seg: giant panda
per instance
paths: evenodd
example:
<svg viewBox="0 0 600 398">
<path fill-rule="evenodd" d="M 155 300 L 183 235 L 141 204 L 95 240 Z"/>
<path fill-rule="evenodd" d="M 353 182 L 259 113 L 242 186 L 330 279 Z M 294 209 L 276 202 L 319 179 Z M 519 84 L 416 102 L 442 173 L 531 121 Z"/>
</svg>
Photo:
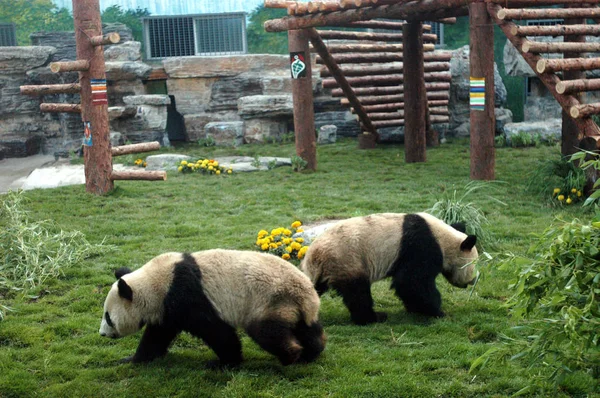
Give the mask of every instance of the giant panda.
<svg viewBox="0 0 600 398">
<path fill-rule="evenodd" d="M 440 294 L 434 281 L 441 272 L 452 285 L 463 288 L 474 283 L 474 262 L 478 257 L 475 235 L 466 235 L 464 224 L 449 225 L 431 215 L 424 213 L 411 214 L 383 213 L 352 218 L 338 222 L 317 237 L 311 244 L 301 265 L 301 269 L 308 275 L 320 295 L 332 287 L 341 295 L 354 323 L 362 325 L 387 320 L 387 314 L 373 311 L 373 301 L 370 289 L 371 284 L 386 277 L 392 277 L 391 287 L 402 301 L 407 311 L 435 317 L 443 317 Z"/>
<path fill-rule="evenodd" d="M 218 366 L 234 366 L 242 361 L 241 343 L 235 328 L 241 328 L 266 351 L 276 356 L 283 365 L 316 360 L 325 347 L 325 336 L 318 320 L 320 300 L 309 279 L 295 266 L 276 256 L 255 252 L 216 249 L 191 253 L 169 253 L 161 254 L 133 272 L 126 268 L 115 271 L 116 280 L 105 299 L 104 311 L 99 332 L 101 336 L 118 338 L 132 334 L 146 326 L 135 355 L 122 361 L 147 362 L 166 355 L 169 346 L 180 332 L 185 331 L 202 339 L 219 357 Z"/>
</svg>

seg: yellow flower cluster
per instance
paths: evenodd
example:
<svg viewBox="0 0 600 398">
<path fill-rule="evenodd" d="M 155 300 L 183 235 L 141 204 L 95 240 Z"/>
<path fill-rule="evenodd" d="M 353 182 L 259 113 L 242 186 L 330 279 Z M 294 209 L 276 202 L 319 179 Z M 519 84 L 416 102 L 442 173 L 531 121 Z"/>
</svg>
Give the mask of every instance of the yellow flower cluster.
<svg viewBox="0 0 600 398">
<path fill-rule="evenodd" d="M 303 245 L 304 239 L 300 237 L 293 238 L 294 234 L 303 232 L 301 221 L 294 221 L 291 225 L 291 229 L 281 227 L 271 230 L 270 234 L 267 230 L 260 230 L 257 235 L 257 239 L 255 245 L 261 250 L 279 256 L 285 260 L 296 259 L 301 260 L 305 255 L 309 246 Z"/>
<path fill-rule="evenodd" d="M 210 159 L 200 159 L 195 162 L 190 162 L 183 160 L 178 167 L 178 171 L 183 173 L 187 173 L 198 172 L 206 174 L 213 174 L 217 175 L 226 174 L 232 174 L 232 169 L 220 166 L 218 161 Z"/>
<path fill-rule="evenodd" d="M 582 191 L 575 188 L 573 188 L 569 191 L 567 189 L 565 193 L 561 193 L 561 188 L 556 188 L 553 190 L 553 194 L 560 203 L 565 203 L 569 205 L 577 201 L 581 200 L 583 195 Z"/>
<path fill-rule="evenodd" d="M 146 167 L 147 165 L 147 164 L 144 160 L 140 159 L 136 159 L 134 162 L 135 165 L 141 167 Z"/>
</svg>

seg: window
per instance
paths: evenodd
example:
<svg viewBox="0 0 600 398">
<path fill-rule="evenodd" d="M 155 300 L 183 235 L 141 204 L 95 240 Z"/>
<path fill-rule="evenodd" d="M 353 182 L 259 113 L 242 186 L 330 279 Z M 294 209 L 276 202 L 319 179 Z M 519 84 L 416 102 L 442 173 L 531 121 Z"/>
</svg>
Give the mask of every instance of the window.
<svg viewBox="0 0 600 398">
<path fill-rule="evenodd" d="M 436 47 L 443 47 L 444 43 L 444 26 L 442 23 L 438 22 L 427 22 L 425 23 L 431 25 L 431 33 L 437 35 Z"/>
<path fill-rule="evenodd" d="M 217 55 L 243 54 L 247 52 L 246 31 L 246 13 L 225 13 L 223 14 L 212 14 L 166 17 L 168 16 L 143 18 L 145 38 L 146 58 L 151 59 L 200 55 L 210 56 Z"/>
<path fill-rule="evenodd" d="M 17 46 L 16 38 L 15 29 L 15 24 L 10 24 L 4 23 L 0 25 L 0 46 Z"/>
</svg>

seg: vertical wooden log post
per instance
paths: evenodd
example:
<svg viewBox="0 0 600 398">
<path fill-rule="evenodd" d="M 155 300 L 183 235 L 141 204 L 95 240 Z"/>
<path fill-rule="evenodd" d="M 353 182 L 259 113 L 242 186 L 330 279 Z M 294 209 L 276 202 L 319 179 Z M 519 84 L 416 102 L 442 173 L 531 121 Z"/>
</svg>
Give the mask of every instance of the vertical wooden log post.
<svg viewBox="0 0 600 398">
<path fill-rule="evenodd" d="M 406 22 L 403 28 L 404 89 L 404 99 L 405 107 L 404 111 L 405 125 L 405 161 L 408 163 L 426 161 L 426 139 L 427 117 L 427 102 L 424 77 L 424 59 L 422 29 L 422 22 L 418 21 Z"/>
<path fill-rule="evenodd" d="M 293 105 L 296 152 L 298 156 L 307 161 L 307 169 L 315 171 L 317 166 L 316 151 L 316 139 L 314 109 L 313 101 L 311 60 L 309 49 L 309 33 L 305 30 L 290 30 L 288 33 L 288 44 L 290 55 L 290 68 L 292 76 L 292 83 Z"/>
<path fill-rule="evenodd" d="M 570 115 L 563 108 L 562 114 L 561 155 L 570 155 L 578 151 L 579 142 L 583 137 L 583 132 L 581 132 Z M 563 71 L 563 80 L 568 80 L 585 79 L 586 75 L 585 71 Z M 585 35 L 579 36 L 564 36 L 564 42 L 572 42 L 583 43 L 587 40 Z M 586 25 L 586 18 L 577 18 L 575 19 L 565 19 L 564 24 L 569 25 L 575 24 L 580 25 Z M 565 53 L 564 58 L 580 58 L 584 55 L 580 53 Z M 581 104 L 584 96 L 584 93 L 574 93 L 572 94 Z"/>
<path fill-rule="evenodd" d="M 89 69 L 79 73 L 81 88 L 81 104 L 82 122 L 90 122 L 91 138 L 91 146 L 84 146 L 85 175 L 87 192 L 101 195 L 110 192 L 114 186 L 111 179 L 112 167 L 112 159 L 109 136 L 108 105 L 102 100 L 93 102 L 91 80 L 95 80 L 101 90 L 102 82 L 106 79 L 103 48 L 92 44 L 91 38 L 102 35 L 102 27 L 100 13 L 99 0 L 73 0 L 73 14 L 76 38 L 77 60 L 89 60 Z"/>
<path fill-rule="evenodd" d="M 494 143 L 495 133 L 494 62 L 494 40 L 493 23 L 487 11 L 487 7 L 484 1 L 469 4 L 470 28 L 470 75 L 473 82 L 471 89 L 472 97 L 470 115 L 470 148 L 471 152 L 470 171 L 470 179 L 481 180 L 493 180 L 495 176 L 495 150 Z M 472 100 L 481 99 L 477 94 L 481 95 L 480 87 L 476 87 L 477 83 L 482 84 L 481 80 L 474 79 L 484 79 L 484 104 Z"/>
</svg>

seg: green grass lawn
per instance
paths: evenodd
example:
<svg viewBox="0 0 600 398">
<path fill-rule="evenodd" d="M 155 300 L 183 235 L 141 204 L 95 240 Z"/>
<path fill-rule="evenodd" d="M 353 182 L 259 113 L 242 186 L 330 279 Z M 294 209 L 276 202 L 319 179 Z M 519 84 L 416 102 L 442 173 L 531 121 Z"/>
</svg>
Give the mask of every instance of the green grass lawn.
<svg viewBox="0 0 600 398">
<path fill-rule="evenodd" d="M 22 294 L 5 296 L 4 301 L 14 309 L 0 324 L 0 397 L 46 396 L 127 397 L 135 396 L 278 397 L 493 397 L 510 396 L 527 385 L 531 378 L 545 373 L 545 368 L 531 368 L 519 360 L 491 363 L 475 373 L 468 373 L 472 362 L 496 343 L 515 323 L 504 306 L 511 274 L 486 268 L 474 294 L 450 286 L 442 277 L 437 279 L 447 317 L 435 321 L 408 315 L 385 281 L 373 285 L 376 310 L 389 312 L 388 322 L 361 327 L 352 324 L 340 298 L 327 293 L 322 298 L 321 319 L 329 339 L 325 352 L 314 364 L 284 367 L 244 335 L 242 341 L 245 361 L 238 369 L 221 371 L 208 369 L 205 362 L 217 358 L 202 342 L 182 333 L 166 357 L 146 365 L 117 364 L 118 360 L 135 352 L 141 334 L 114 341 L 98 335 L 104 299 L 114 279 L 112 270 L 125 265 L 135 269 L 156 255 L 168 251 L 194 251 L 212 248 L 253 249 L 257 231 L 291 224 L 296 219 L 306 223 L 380 212 L 416 212 L 430 208 L 445 190 L 462 189 L 469 181 L 469 143 L 448 144 L 428 151 L 428 163 L 405 164 L 403 146 L 384 146 L 368 151 L 359 151 L 355 140 L 343 140 L 334 145 L 318 147 L 318 172 L 295 173 L 288 167 L 262 172 L 217 176 L 169 173 L 167 182 L 118 181 L 112 194 L 101 198 L 87 194 L 83 186 L 25 192 L 32 220 L 52 219 L 61 229 L 82 231 L 91 242 L 117 245 L 118 249 L 86 261 L 66 271 L 64 277 Z M 527 177 L 540 160 L 560 156 L 557 146 L 525 149 L 498 148 L 496 178 L 504 182 L 476 192 L 470 200 L 484 211 L 490 222 L 488 228 L 497 242 L 486 249 L 494 253 L 524 252 L 535 237 L 558 218 L 586 217 L 580 207 L 552 208 L 541 198 L 526 192 Z M 295 152 L 292 144 L 219 149 L 184 146 L 169 151 L 209 157 L 234 154 L 289 157 Z M 580 372 L 567 377 L 555 390 L 549 385 L 543 395 L 572 396 L 600 396 L 598 381 Z M 488 197 L 488 193 L 509 204 L 505 207 Z"/>
</svg>

